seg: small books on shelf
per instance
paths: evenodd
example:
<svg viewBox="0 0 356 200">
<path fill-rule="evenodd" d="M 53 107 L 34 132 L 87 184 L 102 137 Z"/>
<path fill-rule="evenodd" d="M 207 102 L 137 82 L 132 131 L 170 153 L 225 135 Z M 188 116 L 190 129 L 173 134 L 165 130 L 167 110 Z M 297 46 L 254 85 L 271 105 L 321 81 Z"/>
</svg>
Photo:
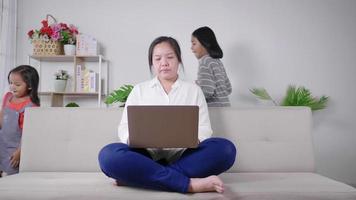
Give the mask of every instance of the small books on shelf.
<svg viewBox="0 0 356 200">
<path fill-rule="evenodd" d="M 97 92 L 98 88 L 98 74 L 95 72 L 86 68 L 82 65 L 77 65 L 76 68 L 76 92 Z"/>
<path fill-rule="evenodd" d="M 97 40 L 93 37 L 89 35 L 85 34 L 80 34 L 76 36 L 77 43 L 76 46 L 76 55 L 81 56 L 95 56 L 99 54 L 98 45 L 98 44 Z"/>
</svg>

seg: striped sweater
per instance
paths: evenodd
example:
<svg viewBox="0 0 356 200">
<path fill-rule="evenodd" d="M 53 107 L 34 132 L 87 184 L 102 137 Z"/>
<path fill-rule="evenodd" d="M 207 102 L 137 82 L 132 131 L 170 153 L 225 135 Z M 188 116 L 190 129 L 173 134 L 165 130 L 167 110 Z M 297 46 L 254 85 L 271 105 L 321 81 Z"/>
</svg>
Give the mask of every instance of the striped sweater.
<svg viewBox="0 0 356 200">
<path fill-rule="evenodd" d="M 199 61 L 198 77 L 196 82 L 201 88 L 205 96 L 207 103 L 209 107 L 217 107 L 230 106 L 230 102 L 228 96 L 231 94 L 232 90 L 231 84 L 229 79 L 224 68 L 223 63 L 218 59 L 214 59 L 208 55 L 204 55 Z"/>
</svg>

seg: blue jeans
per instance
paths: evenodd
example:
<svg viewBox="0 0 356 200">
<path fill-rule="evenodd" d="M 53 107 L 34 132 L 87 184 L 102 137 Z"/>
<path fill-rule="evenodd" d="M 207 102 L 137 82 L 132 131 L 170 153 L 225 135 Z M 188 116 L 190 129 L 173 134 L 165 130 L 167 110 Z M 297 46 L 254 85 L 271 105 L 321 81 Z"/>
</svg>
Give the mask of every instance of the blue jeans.
<svg viewBox="0 0 356 200">
<path fill-rule="evenodd" d="M 187 149 L 178 160 L 170 164 L 161 164 L 153 160 L 145 149 L 137 149 L 131 148 L 127 145 L 122 143 L 113 143 L 106 146 L 99 152 L 99 162 L 101 169 L 107 176 L 117 180 L 121 183 L 131 186 L 160 190 L 174 191 L 184 193 L 188 192 L 188 187 L 190 182 L 190 178 L 201 178 L 213 175 L 217 175 L 229 169 L 234 164 L 236 155 L 236 149 L 233 143 L 226 139 L 220 138 L 209 138 L 200 143 L 197 149 Z"/>
</svg>

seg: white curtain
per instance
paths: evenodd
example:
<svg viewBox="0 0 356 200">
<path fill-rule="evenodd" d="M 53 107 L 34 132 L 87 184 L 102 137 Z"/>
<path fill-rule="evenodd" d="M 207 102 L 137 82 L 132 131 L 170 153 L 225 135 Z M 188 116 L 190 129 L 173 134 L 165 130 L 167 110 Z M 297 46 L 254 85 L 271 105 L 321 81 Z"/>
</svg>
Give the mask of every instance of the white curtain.
<svg viewBox="0 0 356 200">
<path fill-rule="evenodd" d="M 1 20 L 0 21 L 0 96 L 1 101 L 4 93 L 4 92 L 8 90 L 8 86 L 7 77 L 8 73 L 11 69 L 15 67 L 16 59 L 16 36 L 17 32 L 16 28 L 17 24 L 16 20 L 17 14 L 17 0 L 0 0 L 1 5 L 0 16 Z"/>
</svg>

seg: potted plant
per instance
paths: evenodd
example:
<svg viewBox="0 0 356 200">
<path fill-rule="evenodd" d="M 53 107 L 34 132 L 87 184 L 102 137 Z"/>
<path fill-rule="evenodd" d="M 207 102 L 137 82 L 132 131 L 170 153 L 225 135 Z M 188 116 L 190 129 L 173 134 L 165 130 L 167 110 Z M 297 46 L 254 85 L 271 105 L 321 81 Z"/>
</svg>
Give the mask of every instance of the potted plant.
<svg viewBox="0 0 356 200">
<path fill-rule="evenodd" d="M 67 80 L 69 79 L 69 75 L 67 71 L 65 70 L 61 70 L 57 71 L 54 75 L 55 75 L 54 90 L 56 92 L 64 92 L 66 88 Z"/>
<path fill-rule="evenodd" d="M 61 42 L 64 46 L 64 54 L 67 55 L 75 55 L 76 35 L 77 37 L 78 32 L 77 28 L 73 25 L 66 26 L 68 25 L 60 22 L 60 26 L 61 32 L 60 30 L 61 38 Z"/>
<path fill-rule="evenodd" d="M 329 97 L 325 96 L 324 95 L 319 98 L 315 97 L 312 96 L 310 91 L 304 87 L 298 87 L 291 85 L 287 87 L 287 89 L 285 97 L 283 99 L 279 104 L 281 106 L 305 106 L 310 107 L 312 111 L 319 110 L 325 108 L 327 104 Z M 249 90 L 260 99 L 272 101 L 274 105 L 278 105 L 278 103 L 274 100 L 271 97 L 268 93 L 264 88 L 254 88 Z"/>
<path fill-rule="evenodd" d="M 73 102 L 71 102 L 66 105 L 64 106 L 67 107 L 80 107 L 77 103 Z"/>
</svg>

